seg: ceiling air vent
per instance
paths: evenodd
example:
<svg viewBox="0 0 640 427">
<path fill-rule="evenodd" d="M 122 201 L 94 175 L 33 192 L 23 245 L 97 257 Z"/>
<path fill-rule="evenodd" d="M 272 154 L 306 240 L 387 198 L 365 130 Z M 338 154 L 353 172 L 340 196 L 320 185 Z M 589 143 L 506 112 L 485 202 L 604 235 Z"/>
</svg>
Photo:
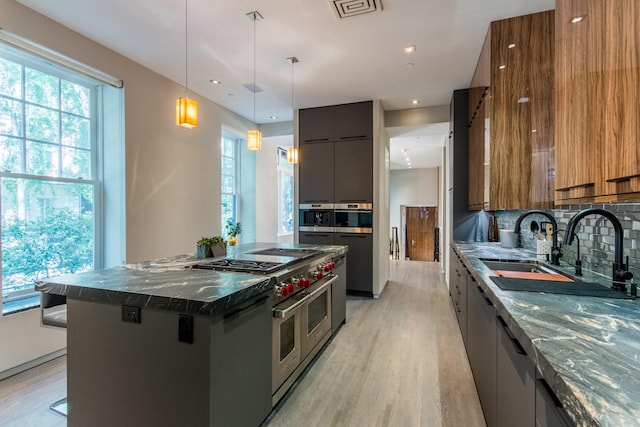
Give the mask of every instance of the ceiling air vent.
<svg viewBox="0 0 640 427">
<path fill-rule="evenodd" d="M 378 12 L 382 11 L 382 0 L 332 0 L 334 11 L 339 19 L 341 19 L 349 17 L 374 12 Z"/>
</svg>

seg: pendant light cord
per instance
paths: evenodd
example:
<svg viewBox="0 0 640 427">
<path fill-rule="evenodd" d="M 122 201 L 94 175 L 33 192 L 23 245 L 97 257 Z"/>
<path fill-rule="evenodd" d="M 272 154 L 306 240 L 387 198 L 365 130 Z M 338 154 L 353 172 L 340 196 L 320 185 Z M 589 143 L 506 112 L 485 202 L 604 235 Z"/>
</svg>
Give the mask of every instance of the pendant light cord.
<svg viewBox="0 0 640 427">
<path fill-rule="evenodd" d="M 188 98 L 188 0 L 185 0 L 185 97 Z"/>
<path fill-rule="evenodd" d="M 253 22 L 253 119 L 254 125 L 257 129 L 256 120 L 256 20 L 258 19 L 254 11 Z"/>
</svg>

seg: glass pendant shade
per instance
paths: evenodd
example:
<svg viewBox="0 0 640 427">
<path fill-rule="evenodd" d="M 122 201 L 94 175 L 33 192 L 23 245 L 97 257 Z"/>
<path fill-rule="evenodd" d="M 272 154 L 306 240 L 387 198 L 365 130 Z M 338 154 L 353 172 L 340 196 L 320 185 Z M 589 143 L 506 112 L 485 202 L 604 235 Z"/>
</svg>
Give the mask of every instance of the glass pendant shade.
<svg viewBox="0 0 640 427">
<path fill-rule="evenodd" d="M 197 127 L 198 123 L 198 103 L 194 100 L 184 97 L 176 100 L 176 125 L 188 128 L 193 128 Z"/>
<path fill-rule="evenodd" d="M 262 146 L 262 140 L 260 131 L 256 129 L 257 130 L 248 130 L 247 135 L 247 144 L 248 150 L 255 151 L 261 150 Z"/>
<path fill-rule="evenodd" d="M 287 162 L 291 164 L 297 164 L 298 162 L 298 149 L 294 147 L 290 148 L 288 148 L 286 153 L 287 155 Z"/>
</svg>

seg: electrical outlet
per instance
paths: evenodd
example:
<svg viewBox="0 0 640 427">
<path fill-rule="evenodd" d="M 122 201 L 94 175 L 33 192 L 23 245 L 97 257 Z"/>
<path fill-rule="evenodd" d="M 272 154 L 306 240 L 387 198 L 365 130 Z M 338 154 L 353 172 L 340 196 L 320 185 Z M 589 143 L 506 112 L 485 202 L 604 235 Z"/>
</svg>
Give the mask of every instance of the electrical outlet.
<svg viewBox="0 0 640 427">
<path fill-rule="evenodd" d="M 122 321 L 126 322 L 137 323 L 141 323 L 141 312 L 140 307 L 123 305 L 122 308 Z"/>
<path fill-rule="evenodd" d="M 179 319 L 179 338 L 178 336 L 179 341 L 191 344 L 193 343 L 193 337 L 194 321 L 193 316 L 188 315 L 180 314 Z"/>
</svg>

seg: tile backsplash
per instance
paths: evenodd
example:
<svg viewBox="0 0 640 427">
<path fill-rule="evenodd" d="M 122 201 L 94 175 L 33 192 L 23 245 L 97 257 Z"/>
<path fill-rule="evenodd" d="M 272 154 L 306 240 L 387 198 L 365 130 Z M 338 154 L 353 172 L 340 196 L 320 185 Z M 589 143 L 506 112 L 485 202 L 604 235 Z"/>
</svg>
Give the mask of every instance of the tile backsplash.
<svg viewBox="0 0 640 427">
<path fill-rule="evenodd" d="M 614 247 L 615 235 L 613 226 L 606 218 L 596 215 L 589 215 L 581 220 L 576 230 L 578 239 L 574 239 L 572 245 L 565 246 L 561 244 L 562 256 L 561 260 L 573 265 L 576 259 L 578 240 L 580 245 L 580 256 L 584 270 L 590 270 L 611 277 L 612 265 L 614 258 Z M 614 203 L 606 204 L 573 205 L 560 209 L 549 210 L 548 213 L 552 214 L 558 223 L 559 235 L 559 243 L 564 237 L 564 231 L 569 221 L 578 211 L 588 208 L 600 208 L 613 212 L 622 224 L 624 232 L 623 244 L 625 261 L 629 257 L 630 270 L 636 279 L 640 281 L 640 249 L 637 244 L 640 239 L 640 203 Z M 533 214 L 524 218 L 521 224 L 520 243 L 521 247 L 535 251 L 537 242 L 530 230 L 530 224 L 533 219 L 539 223 L 548 220 L 544 215 Z M 502 229 L 513 229 L 517 218 L 527 211 L 485 211 L 486 215 L 491 216 L 496 215 L 498 222 L 498 227 Z"/>
</svg>

